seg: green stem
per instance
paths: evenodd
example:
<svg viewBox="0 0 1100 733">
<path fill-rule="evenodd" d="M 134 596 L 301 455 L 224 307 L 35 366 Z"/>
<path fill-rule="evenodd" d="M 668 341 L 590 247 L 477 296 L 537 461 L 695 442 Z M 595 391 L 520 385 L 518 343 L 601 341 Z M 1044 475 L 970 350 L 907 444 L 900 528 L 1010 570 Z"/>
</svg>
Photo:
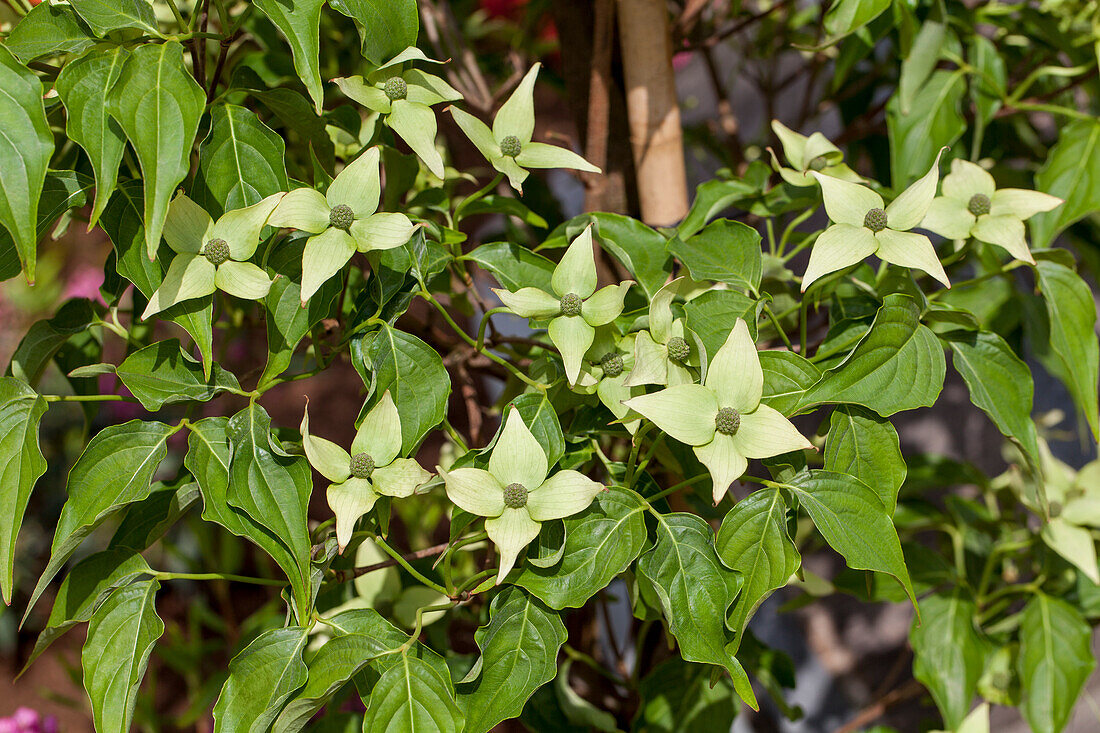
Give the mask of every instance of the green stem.
<svg viewBox="0 0 1100 733">
<path fill-rule="evenodd" d="M 479 328 L 475 347 L 479 352 L 483 349 L 485 341 L 485 332 L 492 316 L 501 313 L 508 313 L 511 311 L 506 307 L 498 307 L 487 311 L 483 316 Z"/>
<path fill-rule="evenodd" d="M 779 242 L 778 255 L 786 261 L 790 258 L 784 256 L 788 242 L 795 229 L 815 212 L 817 207 L 816 206 L 795 217 L 789 222 L 784 231 Z M 802 243 L 789 255 L 792 256 L 814 240 L 814 237 L 807 237 L 807 240 Z"/>
<path fill-rule="evenodd" d="M 452 601 L 447 603 L 424 607 L 417 609 L 414 629 L 408 641 L 399 648 L 399 652 L 403 654 L 407 652 L 417 641 L 421 633 L 423 626 L 423 615 L 430 612 L 450 610 L 456 603 Z"/>
<path fill-rule="evenodd" d="M 650 422 L 645 422 L 638 430 L 632 441 L 631 450 L 627 464 L 627 470 L 624 479 L 624 487 L 629 488 L 633 485 L 638 455 L 643 440 L 645 436 L 655 425 Z"/>
<path fill-rule="evenodd" d="M 220 580 L 245 583 L 268 586 L 279 587 L 287 585 L 287 581 L 281 580 L 252 577 L 221 573 L 181 573 L 162 571 L 157 571 L 152 574 L 157 580 Z"/>
<path fill-rule="evenodd" d="M 120 395 L 42 395 L 46 402 L 114 402 L 118 401 L 133 402 L 137 402 L 137 400 L 132 398 Z"/>
<path fill-rule="evenodd" d="M 435 582 L 429 579 L 410 565 L 408 561 L 399 553 L 390 547 L 383 538 L 379 535 L 371 533 L 371 537 L 380 548 L 400 565 L 411 575 L 424 585 L 435 590 L 444 595 L 447 595 L 447 589 Z"/>
<path fill-rule="evenodd" d="M 704 473 L 676 484 L 652 496 L 646 498 L 647 501 L 652 503 L 664 498 L 682 489 L 696 484 L 710 478 L 710 473 Z"/>
<path fill-rule="evenodd" d="M 765 313 L 771 321 L 779 336 L 789 351 L 793 351 L 794 349 L 790 340 L 781 325 L 778 319 L 766 302 L 763 305 L 763 309 Z"/>
<path fill-rule="evenodd" d="M 469 578 L 456 588 L 454 595 L 456 598 L 467 592 L 478 585 L 499 572 L 499 568 L 492 568 L 480 572 Z"/>
<path fill-rule="evenodd" d="M 487 185 L 464 199 L 456 206 L 453 217 L 454 226 L 457 227 L 461 220 L 463 211 L 471 204 L 479 200 L 496 188 L 499 183 L 503 180 L 504 175 L 498 172 L 494 179 Z"/>
<path fill-rule="evenodd" d="M 464 453 L 469 452 L 469 448 L 462 436 L 447 419 L 444 419 L 443 424 L 444 429 L 455 443 Z"/>
</svg>

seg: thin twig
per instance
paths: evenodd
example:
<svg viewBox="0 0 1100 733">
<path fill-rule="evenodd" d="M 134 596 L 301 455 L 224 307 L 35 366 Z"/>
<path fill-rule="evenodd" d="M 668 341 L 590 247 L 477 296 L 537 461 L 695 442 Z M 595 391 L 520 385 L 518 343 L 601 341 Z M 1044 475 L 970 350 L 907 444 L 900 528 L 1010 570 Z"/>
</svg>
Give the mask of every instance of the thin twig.
<svg viewBox="0 0 1100 733">
<path fill-rule="evenodd" d="M 394 557 L 371 565 L 354 568 L 333 571 L 336 582 L 345 582 L 357 578 L 375 571 L 398 565 L 399 561 Z M 418 560 L 442 554 L 446 550 L 450 543 L 445 543 L 401 555 L 402 559 L 406 561 Z"/>
</svg>

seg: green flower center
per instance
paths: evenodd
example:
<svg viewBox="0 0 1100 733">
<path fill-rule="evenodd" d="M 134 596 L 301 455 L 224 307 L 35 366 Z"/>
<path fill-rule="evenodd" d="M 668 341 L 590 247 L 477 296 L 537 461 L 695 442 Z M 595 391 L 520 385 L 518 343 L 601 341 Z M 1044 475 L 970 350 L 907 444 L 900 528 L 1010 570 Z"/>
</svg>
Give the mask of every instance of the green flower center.
<svg viewBox="0 0 1100 733">
<path fill-rule="evenodd" d="M 1063 510 L 1061 503 L 1056 501 L 1051 501 L 1048 508 L 1049 516 L 1052 518 L 1056 518 L 1060 516 Z"/>
<path fill-rule="evenodd" d="M 400 77 L 391 77 L 385 82 L 384 91 L 387 97 L 391 101 L 395 101 L 405 99 L 407 95 L 408 89 L 406 81 Z"/>
<path fill-rule="evenodd" d="M 507 508 L 520 509 L 527 505 L 529 491 L 521 484 L 515 482 L 504 487 L 503 492 L 504 502 Z"/>
<path fill-rule="evenodd" d="M 690 353 L 690 348 L 688 343 L 683 337 L 675 336 L 670 339 L 667 344 L 668 359 L 674 362 L 682 362 L 687 359 Z"/>
<path fill-rule="evenodd" d="M 351 457 L 350 470 L 352 476 L 359 479 L 365 479 L 370 477 L 376 467 L 374 459 L 368 454 L 364 452 Z"/>
<path fill-rule="evenodd" d="M 989 197 L 980 193 L 972 196 L 969 201 L 967 207 L 970 213 L 976 217 L 989 214 L 991 209 L 991 201 Z"/>
<path fill-rule="evenodd" d="M 577 316 L 581 314 L 582 304 L 582 300 L 576 293 L 568 293 L 560 298 L 560 305 L 563 316 Z"/>
<path fill-rule="evenodd" d="M 331 209 L 329 218 L 331 226 L 347 231 L 354 221 L 354 213 L 348 204 L 339 204 Z"/>
<path fill-rule="evenodd" d="M 864 226 L 875 233 L 880 232 L 887 228 L 888 221 L 886 212 L 880 208 L 873 208 L 865 214 Z"/>
<path fill-rule="evenodd" d="M 716 431 L 724 435 L 733 436 L 738 432 L 741 421 L 741 414 L 736 410 L 729 407 L 724 407 L 719 410 L 716 416 L 715 421 Z"/>
<path fill-rule="evenodd" d="M 218 266 L 227 261 L 230 257 L 230 251 L 227 243 L 224 239 L 217 238 L 208 241 L 203 251 L 205 257 L 213 266 Z"/>
<path fill-rule="evenodd" d="M 508 157 L 515 158 L 522 152 L 522 143 L 515 135 L 510 135 L 503 138 L 500 142 L 500 147 L 503 154 Z"/>
<path fill-rule="evenodd" d="M 821 171 L 827 167 L 827 161 L 823 156 L 819 156 L 811 161 L 809 165 L 809 169 L 815 171 Z"/>
<path fill-rule="evenodd" d="M 612 378 L 620 376 L 624 369 L 624 363 L 621 355 L 617 353 L 608 353 L 601 358 L 600 363 L 605 375 Z"/>
</svg>

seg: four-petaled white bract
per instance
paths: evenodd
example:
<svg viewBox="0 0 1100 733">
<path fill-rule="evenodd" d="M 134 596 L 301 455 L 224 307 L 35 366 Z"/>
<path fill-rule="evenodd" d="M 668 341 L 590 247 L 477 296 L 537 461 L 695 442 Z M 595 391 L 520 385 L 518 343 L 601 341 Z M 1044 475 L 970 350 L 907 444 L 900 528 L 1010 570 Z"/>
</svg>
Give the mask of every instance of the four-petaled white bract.
<svg viewBox="0 0 1100 733">
<path fill-rule="evenodd" d="M 459 468 L 448 471 L 439 467 L 449 499 L 465 511 L 485 517 L 485 530 L 500 552 L 500 564 L 496 583 L 500 584 L 514 565 L 518 555 L 539 533 L 542 522 L 571 516 L 587 508 L 604 486 L 573 470 L 560 470 L 547 478 L 549 467 L 545 452 L 531 432 L 516 408 L 512 408 L 506 417 L 505 424 L 489 459 L 488 470 L 473 468 Z M 506 498 L 506 491 L 519 492 L 522 488 L 523 503 Z"/>
<path fill-rule="evenodd" d="M 777 120 L 773 120 L 771 124 L 772 130 L 780 140 L 786 159 L 793 168 L 784 167 L 779 162 L 774 150 L 768 148 L 773 167 L 787 183 L 794 186 L 805 187 L 815 185 L 816 182 L 810 171 L 818 171 L 825 175 L 857 183 L 864 180 L 843 162 L 843 153 L 820 132 L 815 132 L 807 137 L 793 131 Z"/>
<path fill-rule="evenodd" d="M 651 421 L 672 438 L 694 447 L 694 453 L 712 475 L 714 503 L 719 502 L 733 481 L 745 473 L 748 459 L 764 458 L 813 447 L 780 412 L 762 403 L 763 374 L 755 345 L 743 320 L 738 319 L 728 338 L 711 361 L 703 384 L 683 384 L 627 400 L 626 405 Z M 732 410 L 740 422 L 731 435 L 718 430 L 722 410 Z"/>
<path fill-rule="evenodd" d="M 331 482 L 327 490 L 327 500 L 336 518 L 336 531 L 339 548 L 342 553 L 350 541 L 356 521 L 373 507 L 380 495 L 401 498 L 411 496 L 417 487 L 425 483 L 431 476 L 415 460 L 399 457 L 402 442 L 400 416 L 388 389 L 377 404 L 367 413 L 359 427 L 349 452 L 332 442 L 309 434 L 308 408 L 304 411 L 301 426 L 303 445 L 309 464 Z M 352 468 L 354 460 L 365 455 L 369 458 L 369 476 L 354 476 Z"/>
</svg>

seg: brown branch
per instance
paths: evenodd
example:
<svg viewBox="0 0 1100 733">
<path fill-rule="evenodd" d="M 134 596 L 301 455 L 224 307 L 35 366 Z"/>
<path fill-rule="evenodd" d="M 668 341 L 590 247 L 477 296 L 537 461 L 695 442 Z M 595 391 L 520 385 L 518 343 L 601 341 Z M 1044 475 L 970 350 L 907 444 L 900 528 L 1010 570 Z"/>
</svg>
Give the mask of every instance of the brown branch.
<svg viewBox="0 0 1100 733">
<path fill-rule="evenodd" d="M 601 169 L 602 173 L 585 175 L 584 180 L 586 187 L 585 211 L 598 211 L 606 209 L 605 198 L 608 182 L 608 150 L 609 146 L 611 71 L 613 49 L 614 13 L 614 0 L 595 0 L 593 42 L 589 83 L 587 125 L 585 145 L 585 155 L 588 161 Z"/>
<path fill-rule="evenodd" d="M 911 679 L 901 686 L 887 693 L 860 711 L 846 724 L 835 732 L 837 733 L 854 733 L 883 715 L 892 706 L 923 694 L 925 687 L 915 679 Z"/>
<path fill-rule="evenodd" d="M 354 568 L 333 571 L 336 582 L 345 582 L 357 578 L 375 571 L 398 565 L 398 560 L 390 558 L 371 565 Z M 418 560 L 436 556 L 441 554 L 449 547 L 450 543 L 444 543 L 434 546 L 405 554 L 401 557 L 407 561 Z"/>
<path fill-rule="evenodd" d="M 691 51 L 713 47 L 729 37 L 736 34 L 751 25 L 767 17 L 779 9 L 791 4 L 794 0 L 779 0 L 781 1 L 768 8 L 718 31 L 696 43 L 689 46 L 683 50 Z"/>
</svg>

